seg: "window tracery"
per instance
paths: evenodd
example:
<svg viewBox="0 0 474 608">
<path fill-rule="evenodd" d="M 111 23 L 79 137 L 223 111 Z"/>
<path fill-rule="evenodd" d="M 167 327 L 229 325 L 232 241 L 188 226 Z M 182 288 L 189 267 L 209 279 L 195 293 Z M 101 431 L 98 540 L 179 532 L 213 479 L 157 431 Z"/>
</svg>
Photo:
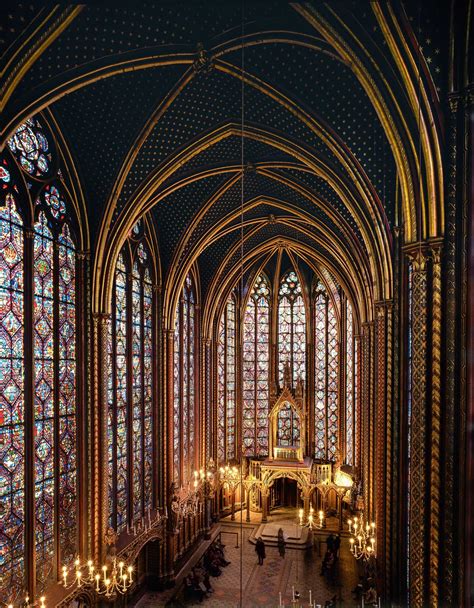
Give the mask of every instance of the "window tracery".
<svg viewBox="0 0 474 608">
<path fill-rule="evenodd" d="M 115 273 L 114 298 L 112 321 L 108 342 L 108 354 L 111 365 L 108 379 L 109 425 L 109 524 L 119 532 L 140 519 L 153 504 L 153 467 L 154 457 L 153 434 L 153 359 L 154 309 L 151 258 L 143 233 L 137 246 L 130 242 L 118 257 Z M 136 235 L 142 234 L 132 229 L 131 234 Z"/>
<path fill-rule="evenodd" d="M 293 374 L 293 382 L 296 383 L 297 379 L 305 377 L 306 339 L 306 321 L 305 308 L 300 281 L 295 271 L 291 270 L 285 275 L 281 281 L 278 296 L 278 341 L 279 375 L 280 386 L 283 384 L 285 366 L 289 364 Z"/>
<path fill-rule="evenodd" d="M 174 346 L 174 402 L 173 406 L 174 424 L 174 480 L 179 484 L 183 484 L 189 480 L 195 464 L 195 386 L 196 310 L 196 300 L 194 284 L 191 275 L 188 275 L 185 280 L 181 299 L 177 307 L 175 319 Z"/>
<path fill-rule="evenodd" d="M 57 561 L 67 563 L 73 561 L 78 549 L 79 523 L 78 515 L 79 491 L 77 448 L 80 413 L 77 406 L 77 372 L 80 358 L 76 337 L 79 314 L 77 303 L 77 257 L 74 230 L 75 220 L 62 187 L 52 169 L 55 163 L 52 140 L 36 117 L 21 125 L 9 140 L 7 151 L 0 161 L 0 486 L 0 499 L 4 507 L 0 513 L 0 596 L 14 601 L 23 593 L 34 564 L 35 589 L 41 593 L 51 583 Z M 43 181 L 29 186 L 29 191 L 23 190 L 23 183 L 17 176 L 16 162 L 20 170 Z M 32 537 L 27 543 L 25 523 L 32 521 Z M 29 202 L 34 199 L 34 210 Z"/>
<path fill-rule="evenodd" d="M 314 292 L 315 310 L 314 327 L 315 363 L 315 457 L 326 460 L 334 459 L 338 443 L 338 361 L 339 357 L 338 348 L 338 324 L 334 306 L 322 282 L 318 280 Z"/>
<path fill-rule="evenodd" d="M 270 290 L 268 282 L 264 275 L 259 275 L 256 280 L 247 304 L 244 317 L 243 340 L 243 391 L 242 436 L 245 455 L 268 455 L 268 426 L 270 342 L 269 338 L 270 312 L 270 306 L 269 302 Z"/>
<path fill-rule="evenodd" d="M 235 449 L 236 439 L 236 304 L 233 295 L 227 302 L 219 323 L 218 346 L 217 356 L 218 364 L 218 461 L 223 462 L 231 460 L 236 457 Z"/>
</svg>

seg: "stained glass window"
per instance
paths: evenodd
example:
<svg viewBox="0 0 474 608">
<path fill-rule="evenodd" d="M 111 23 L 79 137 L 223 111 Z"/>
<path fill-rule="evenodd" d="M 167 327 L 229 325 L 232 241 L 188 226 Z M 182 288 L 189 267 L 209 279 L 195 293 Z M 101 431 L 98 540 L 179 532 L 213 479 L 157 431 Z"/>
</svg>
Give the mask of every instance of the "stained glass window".
<svg viewBox="0 0 474 608">
<path fill-rule="evenodd" d="M 60 537 L 62 562 L 71 561 L 77 551 L 76 544 L 78 529 L 76 502 L 78 497 L 77 478 L 77 462 L 76 427 L 77 423 L 76 408 L 76 308 L 75 301 L 76 289 L 75 276 L 76 254 L 68 226 L 65 223 L 58 240 L 59 279 L 58 283 L 59 297 L 59 373 L 58 377 L 59 383 L 59 527 L 62 532 Z"/>
<path fill-rule="evenodd" d="M 245 455 L 249 456 L 268 455 L 268 419 L 269 397 L 269 357 L 270 353 L 269 338 L 269 299 L 270 291 L 267 278 L 261 275 L 257 277 L 246 307 L 244 318 L 243 339 L 243 399 L 242 422 L 242 436 Z"/>
<path fill-rule="evenodd" d="M 140 518 L 142 511 L 142 496 L 143 478 L 142 474 L 143 452 L 142 397 L 142 327 L 141 284 L 140 273 L 136 262 L 133 267 L 131 291 L 132 297 L 131 337 L 132 379 L 132 460 L 133 464 L 132 487 L 133 492 L 132 511 L 132 519 Z"/>
<path fill-rule="evenodd" d="M 43 129 L 39 121 L 35 118 L 30 118 L 17 129 L 13 136 L 9 139 L 8 144 L 9 148 L 18 160 L 21 166 L 27 173 L 36 177 L 42 177 L 48 174 L 50 168 L 51 158 L 50 145 Z"/>
<path fill-rule="evenodd" d="M 174 340 L 174 404 L 173 408 L 174 416 L 174 461 L 175 465 L 174 478 L 177 483 L 184 483 L 190 479 L 194 464 L 196 447 L 195 442 L 195 330 L 196 313 L 194 288 L 192 279 L 190 275 L 186 277 L 181 300 L 176 310 Z"/>
<path fill-rule="evenodd" d="M 355 414 L 354 410 L 355 404 L 354 394 L 355 384 L 354 380 L 355 362 L 354 333 L 353 326 L 352 307 L 348 299 L 346 302 L 346 416 L 345 421 L 346 441 L 345 460 L 347 464 L 354 465 L 354 446 L 355 432 L 354 434 Z"/>
<path fill-rule="evenodd" d="M 236 442 L 236 341 L 236 310 L 235 301 L 233 297 L 228 300 L 222 314 L 219 326 L 218 353 L 218 446 L 218 458 L 220 462 L 236 458 L 235 448 Z"/>
<path fill-rule="evenodd" d="M 298 413 L 293 409 L 289 403 L 286 403 L 278 413 L 277 424 L 277 445 L 284 447 L 299 447 L 300 441 L 300 421 Z"/>
<path fill-rule="evenodd" d="M 20 210 L 27 198 L 14 179 L 15 171 L 5 156 L 0 163 L 0 353 L 0 499 L 3 507 L 0 511 L 0 597 L 14 602 L 25 590 L 29 573 L 35 578 L 36 591 L 41 594 L 52 581 L 57 562 L 70 563 L 77 553 L 79 535 L 77 437 L 78 414 L 76 404 L 77 366 L 78 356 L 76 340 L 76 249 L 69 223 L 67 203 L 60 186 L 51 177 L 51 145 L 39 121 L 33 117 L 20 126 L 8 142 L 8 148 L 23 171 L 35 177 L 51 179 L 38 189 L 34 213 L 35 220 L 23 221 Z M 25 555 L 25 520 L 32 523 L 33 544 Z M 25 485 L 26 473 L 31 476 L 32 484 Z M 24 289 L 25 281 L 31 281 L 32 289 Z M 33 463 L 32 471 L 26 468 L 28 461 Z M 24 239 L 25 229 L 32 238 Z"/>
<path fill-rule="evenodd" d="M 143 283 L 143 388 L 144 410 L 144 419 L 143 423 L 144 441 L 144 508 L 147 509 L 152 506 L 153 498 L 153 386 L 153 288 L 149 270 L 147 267 L 144 272 Z"/>
<path fill-rule="evenodd" d="M 279 290 L 278 319 L 278 342 L 279 376 L 280 384 L 283 385 L 285 366 L 290 365 L 294 384 L 298 378 L 305 379 L 306 335 L 306 324 L 305 309 L 301 286 L 295 271 L 290 271 L 282 279 Z"/>
<path fill-rule="evenodd" d="M 13 194 L 6 194 L 5 206 L 0 206 L 0 398 L 0 501 L 3 506 L 0 516 L 0 597 L 14 600 L 24 587 L 24 524 L 25 520 L 24 497 L 24 462 L 25 452 L 24 403 L 23 398 L 24 392 L 24 329 L 23 222 L 18 212 Z"/>
<path fill-rule="evenodd" d="M 128 471 L 127 456 L 128 449 L 127 426 L 128 416 L 127 405 L 128 401 L 127 388 L 127 379 L 128 375 L 127 364 L 127 278 L 125 262 L 121 254 L 117 260 L 115 279 L 115 347 L 116 417 L 116 477 L 115 486 L 116 508 L 116 527 L 119 532 L 127 525 L 127 500 L 128 496 L 127 485 Z"/>
<path fill-rule="evenodd" d="M 318 282 L 314 293 L 315 309 L 314 328 L 315 334 L 314 338 L 315 348 L 315 457 L 322 459 L 334 459 L 338 443 L 338 361 L 339 357 L 338 348 L 338 322 L 333 303 L 329 297 L 322 283 Z"/>
<path fill-rule="evenodd" d="M 144 240 L 138 246 L 131 264 L 131 276 L 127 272 L 125 252 L 120 255 L 116 264 L 114 296 L 113 324 L 114 333 L 109 336 L 107 350 L 112 369 L 108 375 L 109 431 L 109 523 L 120 532 L 128 525 L 141 518 L 153 503 L 153 465 L 154 459 L 153 428 L 153 288 L 149 265 L 151 258 Z M 130 503 L 131 511 L 127 511 Z"/>
</svg>

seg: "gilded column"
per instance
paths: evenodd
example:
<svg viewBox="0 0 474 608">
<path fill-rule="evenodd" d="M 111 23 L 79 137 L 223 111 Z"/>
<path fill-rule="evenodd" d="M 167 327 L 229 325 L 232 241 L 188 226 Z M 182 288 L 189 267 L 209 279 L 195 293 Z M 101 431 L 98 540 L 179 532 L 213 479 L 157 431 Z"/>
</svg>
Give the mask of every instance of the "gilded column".
<svg viewBox="0 0 474 608">
<path fill-rule="evenodd" d="M 409 479 L 410 493 L 409 523 L 411 534 L 409 546 L 409 582 L 410 604 L 416 607 L 427 604 L 426 575 L 428 569 L 426 540 L 427 528 L 427 518 L 429 507 L 427 503 L 427 313 L 427 282 L 426 253 L 418 248 L 410 254 L 412 262 L 412 307 L 411 324 L 412 346 L 412 370 Z"/>
<path fill-rule="evenodd" d="M 173 411 L 173 366 L 174 344 L 174 330 L 167 328 L 164 332 L 164 362 L 165 360 L 164 373 L 166 396 L 163 410 L 163 414 L 166 421 L 166 427 L 165 452 L 166 456 L 164 476 L 165 481 L 166 493 L 165 501 L 168 506 L 168 524 L 166 548 L 166 567 L 165 576 L 172 579 L 174 571 L 175 547 L 175 533 L 173 527 L 173 515 L 170 507 L 172 494 L 171 484 L 173 479 L 174 461 L 174 455 L 173 442 L 174 438 Z"/>
<path fill-rule="evenodd" d="M 92 406 L 91 410 L 92 414 L 92 469 L 91 473 L 92 497 L 92 503 L 91 507 L 92 519 L 91 525 L 92 533 L 91 539 L 93 558 L 96 563 L 100 563 L 100 541 L 101 537 L 100 530 L 100 476 L 99 472 L 100 466 L 100 410 L 99 387 L 100 380 L 99 357 L 99 314 L 92 314 L 92 361 L 93 365 L 92 384 Z"/>
<path fill-rule="evenodd" d="M 392 506 L 393 500 L 392 479 L 392 410 L 394 402 L 393 396 L 393 303 L 387 303 L 386 310 L 386 396 L 385 419 L 386 432 L 385 437 L 385 447 L 384 451 L 385 455 L 385 526 L 385 592 L 388 597 L 390 594 L 391 564 L 391 545 L 390 534 L 392 526 Z"/>
<path fill-rule="evenodd" d="M 362 328 L 361 345 L 361 403 L 362 407 L 361 412 L 361 463 L 364 498 L 364 507 L 368 514 L 369 504 L 370 482 L 370 416 L 369 414 L 370 406 L 370 327 L 371 323 L 364 323 Z"/>
<path fill-rule="evenodd" d="M 93 455 L 92 484 L 92 512 L 93 516 L 92 527 L 92 550 L 95 562 L 102 562 L 105 555 L 105 545 L 104 541 L 107 528 L 108 510 L 108 469 L 107 440 L 107 373 L 108 369 L 107 354 L 107 346 L 108 324 L 110 320 L 110 315 L 94 313 L 92 317 L 93 325 L 92 330 L 93 372 L 92 429 L 93 434 L 92 451 Z"/>
<path fill-rule="evenodd" d="M 429 589 L 431 605 L 438 605 L 439 552 L 440 502 L 440 447 L 441 425 L 441 309 L 442 303 L 440 246 L 435 245 L 431 247 L 432 271 L 431 328 L 431 445 L 430 480 L 430 549 L 429 554 L 430 574 Z"/>
<path fill-rule="evenodd" d="M 109 487 L 108 454 L 108 394 L 107 396 L 109 365 L 107 344 L 108 346 L 110 315 L 104 314 L 99 318 L 100 340 L 100 447 L 100 496 L 101 500 L 100 519 L 100 546 L 101 556 L 105 555 L 106 546 L 105 541 L 105 537 L 108 526 L 108 507 L 109 503 L 108 498 Z"/>
<path fill-rule="evenodd" d="M 453 591 L 453 534 L 454 492 L 454 422 L 456 406 L 456 348 L 457 326 L 456 271 L 457 206 L 458 160 L 458 144 L 459 94 L 450 97 L 448 164 L 446 207 L 446 231 L 444 260 L 445 270 L 445 344 L 444 363 L 445 367 L 444 392 L 445 396 L 443 406 L 444 413 L 443 426 L 443 495 L 444 499 L 443 526 L 443 575 L 442 579 L 443 593 L 443 600 L 449 605 L 454 604 Z"/>
<path fill-rule="evenodd" d="M 383 574 L 385 567 L 385 501 L 388 485 L 386 477 L 385 457 L 386 451 L 386 340 L 386 302 L 376 303 L 375 340 L 376 351 L 375 362 L 376 401 L 375 406 L 375 468 L 374 474 L 375 482 L 375 519 L 377 526 L 377 556 L 380 568 L 379 574 Z M 381 576 L 379 585 L 385 577 Z"/>
</svg>

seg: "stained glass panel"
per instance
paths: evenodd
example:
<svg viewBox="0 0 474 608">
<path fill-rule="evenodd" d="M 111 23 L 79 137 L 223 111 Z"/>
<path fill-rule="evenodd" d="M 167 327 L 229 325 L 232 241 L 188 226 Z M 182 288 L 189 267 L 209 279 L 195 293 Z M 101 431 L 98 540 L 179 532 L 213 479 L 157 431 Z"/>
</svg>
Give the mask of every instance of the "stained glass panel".
<svg viewBox="0 0 474 608">
<path fill-rule="evenodd" d="M 314 336 L 315 346 L 315 457 L 325 460 L 334 459 L 338 444 L 338 365 L 339 361 L 338 346 L 338 320 L 333 303 L 323 284 L 319 280 L 314 293 L 315 301 Z"/>
<path fill-rule="evenodd" d="M 133 511 L 133 519 L 140 518 L 142 514 L 143 466 L 143 444 L 142 407 L 142 321 L 141 298 L 141 285 L 140 274 L 136 263 L 133 268 L 132 279 L 132 313 L 131 322 L 132 330 L 131 335 L 132 357 L 132 449 L 133 471 L 132 483 L 133 495 L 132 505 Z"/>
<path fill-rule="evenodd" d="M 54 394 L 54 342 L 53 329 L 54 325 L 53 310 L 53 239 L 44 214 L 42 211 L 35 226 L 34 251 L 34 375 L 35 382 L 34 399 L 35 443 L 35 526 L 36 574 L 38 589 L 43 591 L 53 569 L 54 545 L 54 417 L 55 413 Z"/>
<path fill-rule="evenodd" d="M 153 495 L 153 386 L 153 289 L 148 268 L 145 272 L 143 282 L 143 373 L 144 395 L 144 505 L 146 509 L 152 505 Z"/>
<path fill-rule="evenodd" d="M 244 317 L 243 338 L 243 400 L 242 423 L 242 436 L 245 455 L 249 456 L 268 455 L 268 449 L 269 363 L 269 306 L 268 297 L 270 292 L 266 278 L 261 275 L 257 277 L 247 304 Z"/>
<path fill-rule="evenodd" d="M 346 418 L 345 422 L 346 436 L 346 463 L 352 465 L 354 457 L 354 342 L 353 329 L 352 306 L 348 300 L 346 303 Z"/>
<path fill-rule="evenodd" d="M 181 359 L 180 336 L 181 332 L 180 313 L 180 305 L 178 304 L 175 317 L 174 344 L 173 386 L 174 389 L 173 394 L 173 431 L 174 439 L 173 444 L 174 480 L 179 483 L 180 477 L 181 449 L 181 400 L 180 396 L 181 378 Z"/>
<path fill-rule="evenodd" d="M 28 173 L 37 177 L 45 176 L 48 173 L 51 161 L 51 155 L 49 143 L 43 130 L 38 120 L 34 118 L 30 118 L 24 123 L 20 125 L 14 134 L 8 141 L 8 145 L 11 151 L 17 159 L 24 170 Z"/>
<path fill-rule="evenodd" d="M 226 458 L 226 451 L 225 447 L 226 433 L 225 403 L 226 399 L 225 389 L 226 375 L 226 312 L 224 309 L 219 323 L 217 353 L 217 409 L 218 451 L 217 456 L 220 463 L 225 462 Z"/>
<path fill-rule="evenodd" d="M 62 563 L 72 563 L 77 549 L 78 524 L 77 515 L 77 463 L 76 440 L 76 340 L 75 273 L 75 251 L 68 227 L 65 223 L 59 238 L 58 256 L 59 262 L 59 376 L 59 481 L 59 518 L 61 559 Z"/>
<path fill-rule="evenodd" d="M 339 414 L 338 409 L 338 342 L 337 319 L 332 301 L 328 301 L 327 357 L 327 421 L 328 429 L 327 433 L 328 455 L 328 459 L 334 459 L 336 454 L 338 439 L 338 418 Z"/>
<path fill-rule="evenodd" d="M 227 318 L 226 339 L 226 425 L 227 454 L 225 459 L 230 460 L 236 457 L 235 450 L 235 439 L 236 393 L 235 373 L 236 359 L 236 316 L 235 301 L 232 299 L 227 302 L 226 311 Z"/>
<path fill-rule="evenodd" d="M 127 428 L 127 306 L 127 290 L 126 269 L 123 257 L 121 254 L 117 260 L 115 280 L 115 343 L 116 355 L 115 359 L 116 405 L 116 468 L 117 472 L 116 483 L 116 507 L 117 531 L 122 531 L 127 524 L 127 473 L 128 469 L 127 458 L 128 451 Z"/>
<path fill-rule="evenodd" d="M 305 307 L 300 283 L 297 275 L 294 271 L 290 271 L 283 278 L 280 284 L 279 293 L 278 316 L 278 348 L 279 376 L 280 384 L 283 385 L 285 367 L 289 364 L 294 384 L 299 378 L 305 380 L 306 358 L 306 322 Z"/>
<path fill-rule="evenodd" d="M 24 295 L 23 272 L 23 243 L 22 220 L 16 209 L 13 195 L 7 194 L 5 204 L 0 210 L 0 410 L 0 503 L 4 506 L 0 512 L 0 596 L 5 600 L 15 601 L 24 586 L 24 413 L 23 392 L 24 374 L 23 315 Z"/>
<path fill-rule="evenodd" d="M 300 420 L 297 412 L 293 409 L 289 403 L 286 403 L 278 413 L 277 424 L 277 445 L 284 447 L 299 447 L 300 441 Z"/>
<path fill-rule="evenodd" d="M 320 290 L 317 293 L 315 304 L 315 457 L 321 459 L 326 459 L 326 436 L 327 432 L 326 413 L 326 352 L 327 330 L 327 298 L 324 292 Z"/>
</svg>

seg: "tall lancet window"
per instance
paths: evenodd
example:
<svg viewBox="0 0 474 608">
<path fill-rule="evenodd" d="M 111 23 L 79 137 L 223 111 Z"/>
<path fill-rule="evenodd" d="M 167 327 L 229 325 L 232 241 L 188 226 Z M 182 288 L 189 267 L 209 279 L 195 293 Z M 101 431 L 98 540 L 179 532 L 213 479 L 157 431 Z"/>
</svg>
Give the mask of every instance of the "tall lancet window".
<svg viewBox="0 0 474 608">
<path fill-rule="evenodd" d="M 346 302 L 346 404 L 345 427 L 346 432 L 345 451 L 345 462 L 350 465 L 354 465 L 356 412 L 355 411 L 356 396 L 355 392 L 356 384 L 356 368 L 357 362 L 355 349 L 354 336 L 352 307 L 348 299 Z"/>
<path fill-rule="evenodd" d="M 337 318 L 332 301 L 329 297 L 322 283 L 318 282 L 314 293 L 315 311 L 314 328 L 315 334 L 314 338 L 315 348 L 315 457 L 322 459 L 334 459 L 337 447 L 338 435 L 338 335 Z"/>
<path fill-rule="evenodd" d="M 227 302 L 221 317 L 219 325 L 217 354 L 218 370 L 218 461 L 224 462 L 235 458 L 236 435 L 236 306 L 234 297 L 231 297 Z"/>
<path fill-rule="evenodd" d="M 293 380 L 295 384 L 298 378 L 305 379 L 306 333 L 305 307 L 300 283 L 296 272 L 290 271 L 285 275 L 280 283 L 278 305 L 278 344 L 279 376 L 280 386 L 283 382 L 285 368 L 289 363 L 293 376 Z"/>
<path fill-rule="evenodd" d="M 266 277 L 259 275 L 249 296 L 244 316 L 243 355 L 243 400 L 242 423 L 242 436 L 245 455 L 249 456 L 268 455 L 268 418 L 269 396 L 269 303 L 270 289 Z"/>
<path fill-rule="evenodd" d="M 153 397 L 152 393 L 153 379 L 153 290 L 151 256 L 145 240 L 138 241 L 143 235 L 139 224 L 124 251 L 120 254 L 116 264 L 112 320 L 108 342 L 109 369 L 108 388 L 109 415 L 108 422 L 109 492 L 109 524 L 120 532 L 144 515 L 153 502 Z"/>
<path fill-rule="evenodd" d="M 0 492 L 0 597 L 6 602 L 22 602 L 29 580 L 35 580 L 36 593 L 42 593 L 53 582 L 57 562 L 71 563 L 78 549 L 79 527 L 78 510 L 79 484 L 77 450 L 79 415 L 77 404 L 77 368 L 80 361 L 76 337 L 80 308 L 77 304 L 75 222 L 64 194 L 62 182 L 56 180 L 58 165 L 53 143 L 37 119 L 33 118 L 22 124 L 8 142 L 8 151 L 0 162 Z M 27 191 L 20 176 L 22 170 L 30 183 Z M 31 536 L 27 536 L 26 522 L 30 522 Z"/>
<path fill-rule="evenodd" d="M 185 280 L 182 296 L 176 310 L 174 341 L 174 402 L 173 406 L 174 422 L 174 479 L 176 483 L 183 484 L 190 479 L 195 463 L 195 452 L 196 448 L 195 435 L 195 390 L 196 376 L 195 372 L 196 332 L 196 299 L 194 287 L 191 275 L 188 275 Z"/>
</svg>

